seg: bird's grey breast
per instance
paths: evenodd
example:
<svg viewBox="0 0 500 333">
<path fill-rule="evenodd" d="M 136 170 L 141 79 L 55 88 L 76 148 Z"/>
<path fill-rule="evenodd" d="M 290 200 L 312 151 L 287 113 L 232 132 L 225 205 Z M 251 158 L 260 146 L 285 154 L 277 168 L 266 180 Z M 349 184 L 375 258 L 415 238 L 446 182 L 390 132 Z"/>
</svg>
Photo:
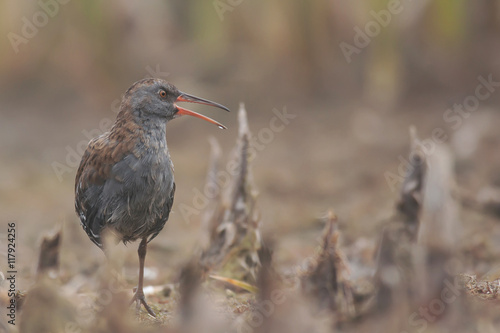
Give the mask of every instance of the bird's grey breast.
<svg viewBox="0 0 500 333">
<path fill-rule="evenodd" d="M 114 165 L 111 171 L 113 176 L 111 181 L 106 182 L 103 192 L 103 198 L 109 198 L 108 207 L 113 210 L 108 223 L 123 235 L 124 240 L 132 240 L 150 235 L 161 229 L 168 218 L 173 201 L 174 181 L 173 167 L 164 138 L 147 137 L 149 138 L 138 142 L 136 147 L 119 162 Z"/>
</svg>

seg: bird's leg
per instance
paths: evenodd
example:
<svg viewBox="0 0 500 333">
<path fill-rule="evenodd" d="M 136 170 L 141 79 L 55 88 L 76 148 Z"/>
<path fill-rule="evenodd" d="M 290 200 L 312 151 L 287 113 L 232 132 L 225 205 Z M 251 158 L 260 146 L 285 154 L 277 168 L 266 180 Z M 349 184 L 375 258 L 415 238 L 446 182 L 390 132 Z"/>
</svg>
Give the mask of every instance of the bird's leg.
<svg viewBox="0 0 500 333">
<path fill-rule="evenodd" d="M 143 289 L 144 267 L 145 260 L 147 249 L 147 238 L 143 238 L 140 244 L 138 249 L 139 263 L 140 266 L 139 271 L 139 276 L 138 285 L 133 298 L 130 303 L 131 305 L 135 300 L 136 304 L 136 309 L 138 313 L 142 303 L 147 311 L 151 316 L 156 317 L 150 306 L 147 304 L 144 293 Z"/>
</svg>

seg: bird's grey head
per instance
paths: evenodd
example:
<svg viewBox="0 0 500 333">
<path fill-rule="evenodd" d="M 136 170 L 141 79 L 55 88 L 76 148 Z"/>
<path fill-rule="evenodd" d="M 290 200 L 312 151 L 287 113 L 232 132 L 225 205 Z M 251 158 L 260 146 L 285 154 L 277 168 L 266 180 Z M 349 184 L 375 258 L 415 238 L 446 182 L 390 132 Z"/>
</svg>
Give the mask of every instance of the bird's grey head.
<svg viewBox="0 0 500 333">
<path fill-rule="evenodd" d="M 123 101 L 124 106 L 128 108 L 135 116 L 142 117 L 156 117 L 168 120 L 172 119 L 178 111 L 174 103 L 181 93 L 179 91 L 175 86 L 163 80 L 149 78 L 151 79 L 144 79 L 136 82 L 129 88 L 125 94 Z"/>
<path fill-rule="evenodd" d="M 121 107 L 122 111 L 127 110 L 140 119 L 150 119 L 155 118 L 162 119 L 167 121 L 182 115 L 191 115 L 208 121 L 217 125 L 221 128 L 226 127 L 210 118 L 178 106 L 176 102 L 188 102 L 208 105 L 213 106 L 229 111 L 226 107 L 217 103 L 181 92 L 175 86 L 164 80 L 160 79 L 149 78 L 135 82 L 125 93 Z"/>
</svg>

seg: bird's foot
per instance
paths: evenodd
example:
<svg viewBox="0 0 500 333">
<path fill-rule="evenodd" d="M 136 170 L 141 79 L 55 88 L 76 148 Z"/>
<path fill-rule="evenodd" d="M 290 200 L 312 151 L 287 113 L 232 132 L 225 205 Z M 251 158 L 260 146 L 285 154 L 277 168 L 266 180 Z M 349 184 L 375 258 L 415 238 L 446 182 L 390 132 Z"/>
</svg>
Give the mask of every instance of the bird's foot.
<svg viewBox="0 0 500 333">
<path fill-rule="evenodd" d="M 138 315 L 140 310 L 141 304 L 142 304 L 147 311 L 151 316 L 156 317 L 156 316 L 151 307 L 147 304 L 143 290 L 136 290 L 134 295 L 131 301 L 130 301 L 129 305 L 132 305 L 135 301 L 136 305 L 136 312 Z"/>
</svg>

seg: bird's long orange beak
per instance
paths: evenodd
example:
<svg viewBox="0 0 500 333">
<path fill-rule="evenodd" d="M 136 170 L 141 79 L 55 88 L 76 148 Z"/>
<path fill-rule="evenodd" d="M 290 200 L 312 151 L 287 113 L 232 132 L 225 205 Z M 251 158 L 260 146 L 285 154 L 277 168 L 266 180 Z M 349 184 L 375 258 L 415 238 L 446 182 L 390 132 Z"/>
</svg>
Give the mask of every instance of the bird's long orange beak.
<svg viewBox="0 0 500 333">
<path fill-rule="evenodd" d="M 229 112 L 230 110 L 226 107 L 220 104 L 204 99 L 190 95 L 182 92 L 176 100 L 176 102 L 188 102 L 207 105 L 216 107 L 225 110 Z M 210 118 L 203 115 L 187 109 L 180 107 L 176 104 L 174 104 L 177 109 L 177 115 L 188 115 L 200 118 L 216 125 L 222 129 L 226 129 L 226 127 L 220 123 Z"/>
</svg>

